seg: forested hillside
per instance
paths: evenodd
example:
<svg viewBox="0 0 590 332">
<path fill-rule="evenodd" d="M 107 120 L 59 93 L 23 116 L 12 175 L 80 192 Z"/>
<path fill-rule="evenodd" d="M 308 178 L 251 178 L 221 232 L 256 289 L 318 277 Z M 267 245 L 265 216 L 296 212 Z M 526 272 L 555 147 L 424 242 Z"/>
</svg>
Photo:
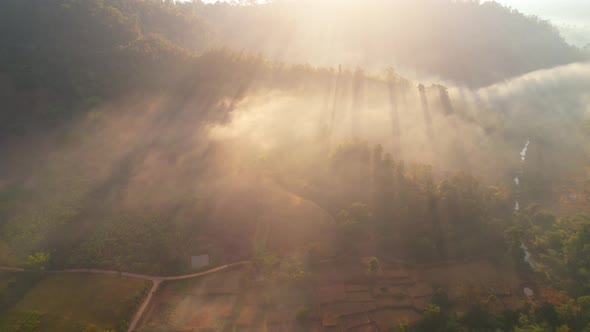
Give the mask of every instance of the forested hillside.
<svg viewBox="0 0 590 332">
<path fill-rule="evenodd" d="M 148 88 L 162 88 L 179 70 L 180 66 L 186 66 L 194 55 L 176 44 L 182 42 L 194 49 L 204 50 L 202 46 L 207 35 L 205 25 L 193 16 L 180 13 L 174 6 L 156 1 L 52 1 L 3 1 L 0 10 L 0 37 L 2 41 L 0 51 L 0 93 L 4 97 L 0 136 L 31 133 L 36 125 L 47 126 L 66 119 L 107 99 Z"/>
<path fill-rule="evenodd" d="M 588 298 L 590 220 L 580 212 L 590 212 L 590 108 L 590 66 L 586 52 L 567 44 L 551 24 L 490 2 L 437 0 L 274 1 L 205 4 L 197 1 L 124 0 L 4 0 L 0 2 L 0 265 L 27 269 L 26 279 L 0 277 L 0 305 L 13 313 L 0 313 L 0 326 L 22 327 L 38 319 L 51 331 L 51 317 L 92 329 L 94 322 L 70 321 L 67 313 L 53 312 L 49 316 L 29 311 L 42 301 L 19 302 L 35 283 L 50 288 L 66 282 L 35 277 L 53 269 L 93 268 L 159 275 L 190 274 L 205 266 L 194 266 L 191 258 L 207 256 L 211 267 L 239 261 L 252 262 L 236 283 L 236 288 L 287 288 L 308 304 L 285 316 L 301 332 L 319 324 L 328 330 L 349 324 L 351 311 L 361 305 L 362 324 L 401 331 L 586 331 L 590 325 Z M 278 305 L 266 298 L 257 303 L 243 294 L 232 295 L 237 304 L 223 323 L 187 318 L 187 330 L 218 323 L 232 331 L 244 320 L 256 321 Z M 130 287 L 119 313 L 108 315 L 124 331 L 129 313 L 148 289 L 141 283 Z M 167 308 L 154 321 L 180 322 L 165 298 Z M 344 295 L 318 290 L 334 282 Z M 510 277 L 491 282 L 486 272 Z M 437 269 L 452 282 L 439 284 Z M 257 315 L 239 315 L 242 304 Z M 171 283 L 171 295 L 187 291 Z M 183 314 L 195 309 L 182 302 Z M 115 277 L 102 280 L 118 284 Z"/>
<path fill-rule="evenodd" d="M 185 4 L 205 19 L 220 37 L 217 44 L 261 53 L 271 58 L 291 62 L 308 62 L 314 64 L 360 66 L 367 69 L 379 70 L 387 66 L 421 77 L 437 77 L 465 86 L 480 87 L 536 70 L 588 59 L 580 50 L 567 44 L 554 26 L 538 17 L 530 17 L 494 2 L 434 0 L 400 0 L 324 1 L 305 0 L 276 2 L 260 6 L 234 6 L 222 3 L 206 6 L 198 4 Z"/>
<path fill-rule="evenodd" d="M 91 0 L 87 1 L 53 0 L 40 2 L 7 0 L 0 3 L 0 91 L 6 111 L 2 115 L 0 136 L 22 134 L 38 123 L 54 123 L 84 109 L 88 109 L 103 100 L 148 88 L 169 88 L 181 78 L 197 81 L 203 70 L 188 71 L 202 53 L 213 48 L 228 47 L 235 50 L 261 54 L 271 60 L 329 66 L 359 66 L 376 71 L 392 66 L 409 74 L 436 76 L 462 85 L 479 86 L 496 82 L 534 70 L 551 67 L 585 59 L 581 51 L 565 43 L 553 26 L 539 19 L 523 15 L 494 3 L 435 1 L 366 1 L 311 3 L 304 1 L 275 3 L 253 6 L 241 6 L 226 4 L 205 5 L 200 2 L 179 2 L 152 0 Z M 210 65 L 203 56 L 200 63 L 208 70 L 225 67 L 219 62 Z"/>
<path fill-rule="evenodd" d="M 145 238 L 158 234 L 188 236 L 183 240 L 174 237 L 146 241 L 156 252 L 175 243 L 187 243 L 198 233 L 187 219 L 207 219 L 213 194 L 202 192 L 212 184 L 193 186 L 204 176 L 225 178 L 261 155 L 285 162 L 282 166 L 271 164 L 272 174 L 281 178 L 290 173 L 299 181 L 312 181 L 321 164 L 341 140 L 363 137 L 394 152 L 393 160 L 434 164 L 432 185 L 459 170 L 474 173 L 491 182 L 506 185 L 517 164 L 507 156 L 520 148 L 527 137 L 536 139 L 550 157 L 537 158 L 524 176 L 522 199 L 552 199 L 552 188 L 564 174 L 572 174 L 582 159 L 565 167 L 560 161 L 566 156 L 583 152 L 576 145 L 585 133 L 568 122 L 551 129 L 561 134 L 575 134 L 568 144 L 557 144 L 560 136 L 538 137 L 537 126 L 552 126 L 556 120 L 548 103 L 533 112 L 547 114 L 529 126 L 520 126 L 538 103 L 519 91 L 511 104 L 494 86 L 475 95 L 437 85 L 425 86 L 402 78 L 391 68 L 379 75 L 345 67 L 322 68 L 272 62 L 263 57 L 229 50 L 206 50 L 220 41 L 208 19 L 222 25 L 224 19 L 211 17 L 214 13 L 247 18 L 247 13 L 269 13 L 288 4 L 281 3 L 259 6 L 210 5 L 137 0 L 127 1 L 103 0 L 81 1 L 52 0 L 41 3 L 29 1 L 3 1 L 1 65 L 4 112 L 0 124 L 8 162 L 1 166 L 5 240 L 12 242 L 13 251 L 21 257 L 36 251 L 64 251 L 53 259 L 59 266 L 96 264 L 107 267 L 138 264 L 138 269 L 163 269 L 146 250 L 121 248 L 144 258 L 123 258 L 110 251 L 107 259 L 93 252 L 106 238 L 118 238 L 116 247 L 127 241 L 122 232 L 146 231 Z M 550 27 L 495 5 L 446 4 L 449 8 L 507 13 L 521 20 L 526 27 Z M 334 216 L 357 200 L 327 199 L 322 207 Z M 176 258 L 163 256 L 161 262 L 178 268 L 188 251 Z M 575 88 L 561 98 L 575 104 L 579 95 Z M 328 196 L 325 182 L 318 187 L 320 197 Z M 385 4 L 376 2 L 364 8 L 370 12 Z M 416 14 L 417 6 L 405 3 L 406 11 Z M 502 107 L 508 119 L 491 112 Z M 164 232 L 176 219 L 181 227 Z M 346 194 L 353 189 L 348 183 L 339 189 Z M 298 132 L 285 128 L 286 122 L 299 127 Z M 261 23 L 244 33 L 253 33 L 266 24 Z M 85 254 L 70 255 L 71 250 L 82 250 Z M 69 232 L 68 240 L 56 235 Z M 570 116 L 580 119 L 581 113 L 576 111 Z M 29 154 L 14 153 L 26 148 Z M 479 70 L 489 70 L 489 66 L 478 66 Z M 358 201 L 367 201 L 367 196 L 360 196 Z M 95 226 L 107 228 L 97 233 Z M 280 114 L 282 120 L 269 120 Z M 98 237 L 88 243 L 88 236 Z"/>
</svg>

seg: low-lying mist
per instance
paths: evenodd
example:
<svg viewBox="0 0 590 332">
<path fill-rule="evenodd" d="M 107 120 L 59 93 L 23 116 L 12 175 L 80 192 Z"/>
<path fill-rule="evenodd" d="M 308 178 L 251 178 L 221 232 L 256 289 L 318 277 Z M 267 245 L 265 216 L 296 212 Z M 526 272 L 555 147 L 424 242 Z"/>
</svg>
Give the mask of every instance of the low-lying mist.
<svg viewBox="0 0 590 332">
<path fill-rule="evenodd" d="M 531 163 L 558 178 L 577 170 L 586 162 L 587 148 L 584 143 L 586 136 L 584 124 L 587 120 L 590 77 L 590 64 L 575 64 L 567 66 L 531 73 L 509 81 L 477 90 L 468 90 L 425 83 L 423 99 L 416 83 L 337 82 L 337 78 L 323 91 L 312 91 L 301 94 L 279 91 L 257 92 L 246 97 L 233 112 L 229 122 L 213 126 L 209 138 L 238 148 L 238 153 L 250 156 L 275 155 L 278 163 L 288 165 L 302 164 L 302 160 L 318 160 L 318 154 L 325 154 L 337 143 L 351 139 L 366 139 L 372 144 L 381 144 L 399 160 L 432 164 L 439 172 L 462 170 L 493 182 L 509 180 L 520 162 L 519 153 L 526 142 L 531 141 Z"/>
<path fill-rule="evenodd" d="M 0 188 L 4 204 L 0 209 L 12 254 L 21 256 L 41 248 L 57 248 L 64 251 L 82 246 L 81 252 L 91 252 L 92 241 L 81 241 L 90 237 L 104 236 L 124 241 L 158 232 L 177 232 L 187 242 L 185 251 L 169 253 L 180 261 L 201 247 L 191 244 L 194 228 L 206 229 L 200 236 L 213 237 L 247 256 L 260 218 L 290 220 L 278 210 L 299 207 L 305 210 L 307 222 L 329 223 L 330 218 L 322 208 L 289 191 L 282 181 L 306 183 L 320 173 L 330 172 L 327 166 L 335 147 L 349 140 L 366 140 L 370 147 L 380 143 L 394 160 L 432 165 L 435 175 L 440 177 L 459 171 L 469 173 L 489 184 L 513 188 L 515 175 L 522 167 L 519 154 L 526 142 L 530 141 L 525 167 L 531 180 L 521 175 L 522 186 L 537 191 L 536 198 L 549 198 L 550 186 L 581 173 L 587 163 L 587 119 L 590 103 L 590 64 L 580 63 L 528 74 L 512 80 L 477 90 L 442 86 L 428 82 L 409 82 L 389 72 L 385 79 L 363 74 L 345 75 L 337 71 L 323 88 L 316 85 L 295 89 L 242 89 L 238 97 L 213 96 L 198 90 L 179 101 L 177 96 L 130 96 L 101 106 L 53 132 L 11 144 L 2 151 L 3 162 L 0 168 Z M 128 233 L 129 238 L 120 238 L 119 222 L 122 218 L 135 220 L 160 218 L 162 225 L 143 234 Z M 89 259 L 85 256 L 62 263 L 72 265 Z M 154 242 L 153 249 L 157 253 L 162 244 Z M 289 231 L 308 236 L 303 229 Z M 104 224 L 102 230 L 96 234 L 95 226 Z"/>
</svg>

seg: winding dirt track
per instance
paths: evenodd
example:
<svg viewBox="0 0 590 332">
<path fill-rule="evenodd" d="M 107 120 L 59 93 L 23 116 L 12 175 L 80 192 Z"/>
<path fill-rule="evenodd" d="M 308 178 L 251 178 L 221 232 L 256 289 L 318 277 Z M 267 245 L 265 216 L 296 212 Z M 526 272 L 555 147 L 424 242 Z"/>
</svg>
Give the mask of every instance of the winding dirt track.
<svg viewBox="0 0 590 332">
<path fill-rule="evenodd" d="M 163 281 L 173 281 L 194 278 L 214 273 L 230 268 L 247 264 L 248 260 L 234 263 L 227 264 L 205 271 L 197 273 L 177 276 L 155 276 L 116 271 L 112 270 L 88 269 L 72 269 L 48 271 L 47 273 L 53 274 L 74 273 L 85 273 L 98 274 L 119 275 L 125 277 L 150 281 L 153 283 L 152 287 L 130 323 L 127 331 L 130 332 L 136 329 L 142 317 L 145 310 L 148 306 L 152 298 L 159 286 Z M 15 268 L 0 267 L 0 271 L 13 272 L 24 272 L 27 270 Z"/>
</svg>

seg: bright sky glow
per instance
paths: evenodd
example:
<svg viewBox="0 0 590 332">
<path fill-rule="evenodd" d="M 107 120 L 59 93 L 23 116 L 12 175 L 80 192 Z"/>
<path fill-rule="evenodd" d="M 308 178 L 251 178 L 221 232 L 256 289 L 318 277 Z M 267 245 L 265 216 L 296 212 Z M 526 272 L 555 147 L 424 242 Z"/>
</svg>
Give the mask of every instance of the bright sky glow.
<svg viewBox="0 0 590 332">
<path fill-rule="evenodd" d="M 527 15 L 535 15 L 545 19 L 549 20 L 559 28 L 568 42 L 582 46 L 590 42 L 590 0 L 481 0 L 484 1 L 495 1 L 507 6 L 514 8 Z M 228 2 L 231 0 L 202 0 L 206 3 L 224 2 Z M 269 2 L 266 0 L 256 0 L 260 3 Z M 188 0 L 178 0 L 182 2 Z"/>
<path fill-rule="evenodd" d="M 590 42 L 590 1 L 586 0 L 494 0 L 504 5 L 514 8 L 523 13 L 529 15 L 535 15 L 548 20 L 558 27 L 562 35 L 568 42 L 582 47 Z"/>
<path fill-rule="evenodd" d="M 493 0 L 500 3 L 514 8 L 526 14 L 535 15 L 560 23 L 565 23 L 581 25 L 590 25 L 590 1 L 586 0 Z M 219 0 L 202 0 L 206 3 L 214 3 Z M 263 0 L 258 0 L 258 2 L 267 2 Z M 229 2 L 229 0 L 220 0 L 222 1 Z M 483 0 L 486 1 L 493 1 L 491 0 Z"/>
<path fill-rule="evenodd" d="M 586 0 L 495 0 L 500 3 L 512 7 L 526 14 L 535 15 L 554 21 L 554 23 L 564 23 L 580 25 L 590 25 L 590 1 Z"/>
</svg>

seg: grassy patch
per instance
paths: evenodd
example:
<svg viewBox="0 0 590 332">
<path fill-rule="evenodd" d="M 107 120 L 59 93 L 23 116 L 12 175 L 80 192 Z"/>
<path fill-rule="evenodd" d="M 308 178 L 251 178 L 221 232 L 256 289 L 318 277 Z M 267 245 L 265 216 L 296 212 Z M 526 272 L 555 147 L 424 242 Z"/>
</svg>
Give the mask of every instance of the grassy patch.
<svg viewBox="0 0 590 332">
<path fill-rule="evenodd" d="M 132 314 L 142 299 L 145 291 L 150 286 L 149 282 L 115 276 L 105 275 L 77 274 L 61 274 L 47 276 L 33 286 L 13 307 L 0 317 L 0 331 L 95 331 L 108 329 L 123 330 Z"/>
<path fill-rule="evenodd" d="M 267 249 L 268 239 L 270 232 L 270 223 L 267 221 L 259 221 L 256 226 L 256 231 L 254 241 L 254 253 L 259 254 L 265 252 Z"/>
<path fill-rule="evenodd" d="M 34 273 L 22 273 L 0 272 L 0 313 L 5 312 L 11 308 L 22 299 L 27 292 L 41 279 L 41 275 Z"/>
</svg>

